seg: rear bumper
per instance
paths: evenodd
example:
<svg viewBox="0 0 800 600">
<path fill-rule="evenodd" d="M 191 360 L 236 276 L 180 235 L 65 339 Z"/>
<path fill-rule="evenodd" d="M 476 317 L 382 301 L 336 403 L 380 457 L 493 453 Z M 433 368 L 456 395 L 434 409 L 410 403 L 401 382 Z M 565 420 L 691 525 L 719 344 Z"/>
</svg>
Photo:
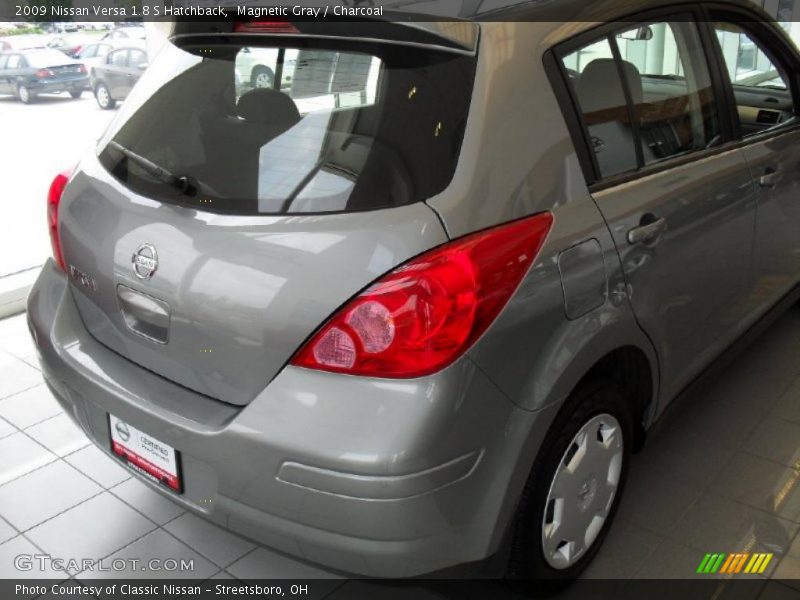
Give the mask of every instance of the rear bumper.
<svg viewBox="0 0 800 600">
<path fill-rule="evenodd" d="M 73 90 L 82 90 L 89 89 L 89 75 L 66 79 L 59 79 L 40 81 L 32 81 L 28 87 L 31 92 L 37 93 L 55 93 Z"/>
<path fill-rule="evenodd" d="M 538 446 L 551 420 L 553 408 L 534 414 L 519 409 L 466 359 L 434 377 L 407 381 L 373 380 L 341 376 L 287 367 L 247 407 L 233 406 L 194 393 L 137 366 L 106 348 L 88 334 L 76 309 L 65 275 L 49 260 L 29 296 L 28 317 L 46 379 L 60 403 L 100 448 L 109 451 L 107 416 L 109 412 L 182 451 L 184 494 L 179 496 L 143 478 L 147 484 L 180 505 L 216 523 L 282 551 L 334 569 L 369 576 L 411 576 L 485 558 L 498 549 Z"/>
</svg>

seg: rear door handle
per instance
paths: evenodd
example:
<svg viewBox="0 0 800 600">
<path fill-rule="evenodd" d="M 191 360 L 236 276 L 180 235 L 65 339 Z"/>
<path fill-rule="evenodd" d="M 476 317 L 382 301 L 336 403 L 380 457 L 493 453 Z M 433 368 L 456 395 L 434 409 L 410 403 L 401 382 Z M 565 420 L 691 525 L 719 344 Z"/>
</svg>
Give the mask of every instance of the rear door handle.
<svg viewBox="0 0 800 600">
<path fill-rule="evenodd" d="M 780 180 L 782 176 L 781 172 L 771 167 L 767 167 L 764 171 L 763 175 L 759 178 L 759 185 L 763 188 L 774 188 Z"/>
<path fill-rule="evenodd" d="M 664 217 L 659 218 L 651 214 L 646 214 L 641 221 L 643 224 L 628 231 L 627 236 L 627 240 L 630 244 L 647 243 L 655 240 L 666 228 L 667 222 Z"/>
</svg>

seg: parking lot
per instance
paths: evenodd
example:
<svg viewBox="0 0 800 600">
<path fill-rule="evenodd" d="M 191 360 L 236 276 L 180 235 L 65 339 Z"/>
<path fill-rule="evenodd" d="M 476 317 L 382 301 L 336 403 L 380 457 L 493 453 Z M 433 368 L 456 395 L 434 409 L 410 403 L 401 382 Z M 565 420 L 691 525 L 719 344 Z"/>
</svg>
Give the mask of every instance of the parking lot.
<svg viewBox="0 0 800 600">
<path fill-rule="evenodd" d="M 100 135 L 114 115 L 114 111 L 104 111 L 99 108 L 91 94 L 87 90 L 80 99 L 74 100 L 66 93 L 55 95 L 42 95 L 29 105 L 24 105 L 11 96 L 0 96 L 0 136 L 4 141 L 0 146 L 0 163 L 2 170 L 0 181 L 0 208 L 5 216 L 0 243 L 0 277 L 41 265 L 50 252 L 50 247 L 45 217 L 47 191 L 54 176 L 59 172 L 74 166 L 83 152 L 87 150 Z"/>
</svg>

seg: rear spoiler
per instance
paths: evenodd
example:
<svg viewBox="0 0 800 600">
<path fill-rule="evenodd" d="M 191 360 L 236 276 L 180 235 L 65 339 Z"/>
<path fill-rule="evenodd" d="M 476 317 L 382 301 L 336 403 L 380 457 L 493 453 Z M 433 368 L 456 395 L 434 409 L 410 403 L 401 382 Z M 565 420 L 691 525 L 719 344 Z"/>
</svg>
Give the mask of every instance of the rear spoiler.
<svg viewBox="0 0 800 600">
<path fill-rule="evenodd" d="M 189 36 L 227 35 L 268 37 L 306 37 L 335 39 L 339 38 L 425 47 L 454 53 L 473 55 L 477 52 L 480 29 L 478 23 L 467 21 L 440 21 L 436 22 L 408 21 L 409 14 L 397 15 L 405 21 L 363 19 L 358 21 L 330 19 L 323 21 L 314 20 L 282 21 L 238 21 L 233 19 L 226 21 L 177 21 L 172 24 L 170 39 Z M 387 12 L 384 17 L 393 18 Z"/>
</svg>

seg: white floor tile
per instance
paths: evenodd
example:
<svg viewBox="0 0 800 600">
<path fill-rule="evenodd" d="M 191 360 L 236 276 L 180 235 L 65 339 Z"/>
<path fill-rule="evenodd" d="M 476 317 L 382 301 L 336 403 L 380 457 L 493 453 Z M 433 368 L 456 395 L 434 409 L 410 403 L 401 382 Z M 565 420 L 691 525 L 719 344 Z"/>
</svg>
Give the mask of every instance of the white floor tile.
<svg viewBox="0 0 800 600">
<path fill-rule="evenodd" d="M 64 456 L 89 445 L 90 441 L 82 430 L 76 426 L 66 414 L 62 414 L 26 429 L 25 433 L 59 456 Z"/>
<path fill-rule="evenodd" d="M 0 515 L 20 531 L 24 531 L 44 521 L 100 492 L 103 489 L 72 467 L 61 460 L 50 464 L 6 484 L 0 487 Z"/>
<path fill-rule="evenodd" d="M 123 483 L 114 487 L 110 491 L 114 494 L 161 526 L 182 514 L 184 509 L 151 489 L 135 478 L 131 478 Z"/>
<path fill-rule="evenodd" d="M 62 409 L 46 385 L 42 384 L 18 393 L 4 399 L 0 400 L 0 416 L 4 419 L 18 428 L 23 429 L 62 413 Z"/>
<path fill-rule="evenodd" d="M 65 460 L 93 480 L 106 488 L 112 487 L 130 478 L 131 474 L 120 462 L 108 456 L 94 445 L 91 444 L 84 448 L 67 456 Z"/>
<path fill-rule="evenodd" d="M 92 498 L 29 530 L 25 536 L 51 556 L 80 563 L 84 559 L 98 560 L 122 548 L 155 528 L 155 524 L 138 513 L 110 493 L 107 492 Z M 81 571 L 82 567 L 74 569 L 68 564 L 66 569 L 73 575 Z"/>
<path fill-rule="evenodd" d="M 0 485 L 6 483 L 55 460 L 56 456 L 24 434 L 19 432 L 0 439 L 0 480 Z M 0 505 L 0 513 L 2 513 L 2 505 Z"/>
</svg>

